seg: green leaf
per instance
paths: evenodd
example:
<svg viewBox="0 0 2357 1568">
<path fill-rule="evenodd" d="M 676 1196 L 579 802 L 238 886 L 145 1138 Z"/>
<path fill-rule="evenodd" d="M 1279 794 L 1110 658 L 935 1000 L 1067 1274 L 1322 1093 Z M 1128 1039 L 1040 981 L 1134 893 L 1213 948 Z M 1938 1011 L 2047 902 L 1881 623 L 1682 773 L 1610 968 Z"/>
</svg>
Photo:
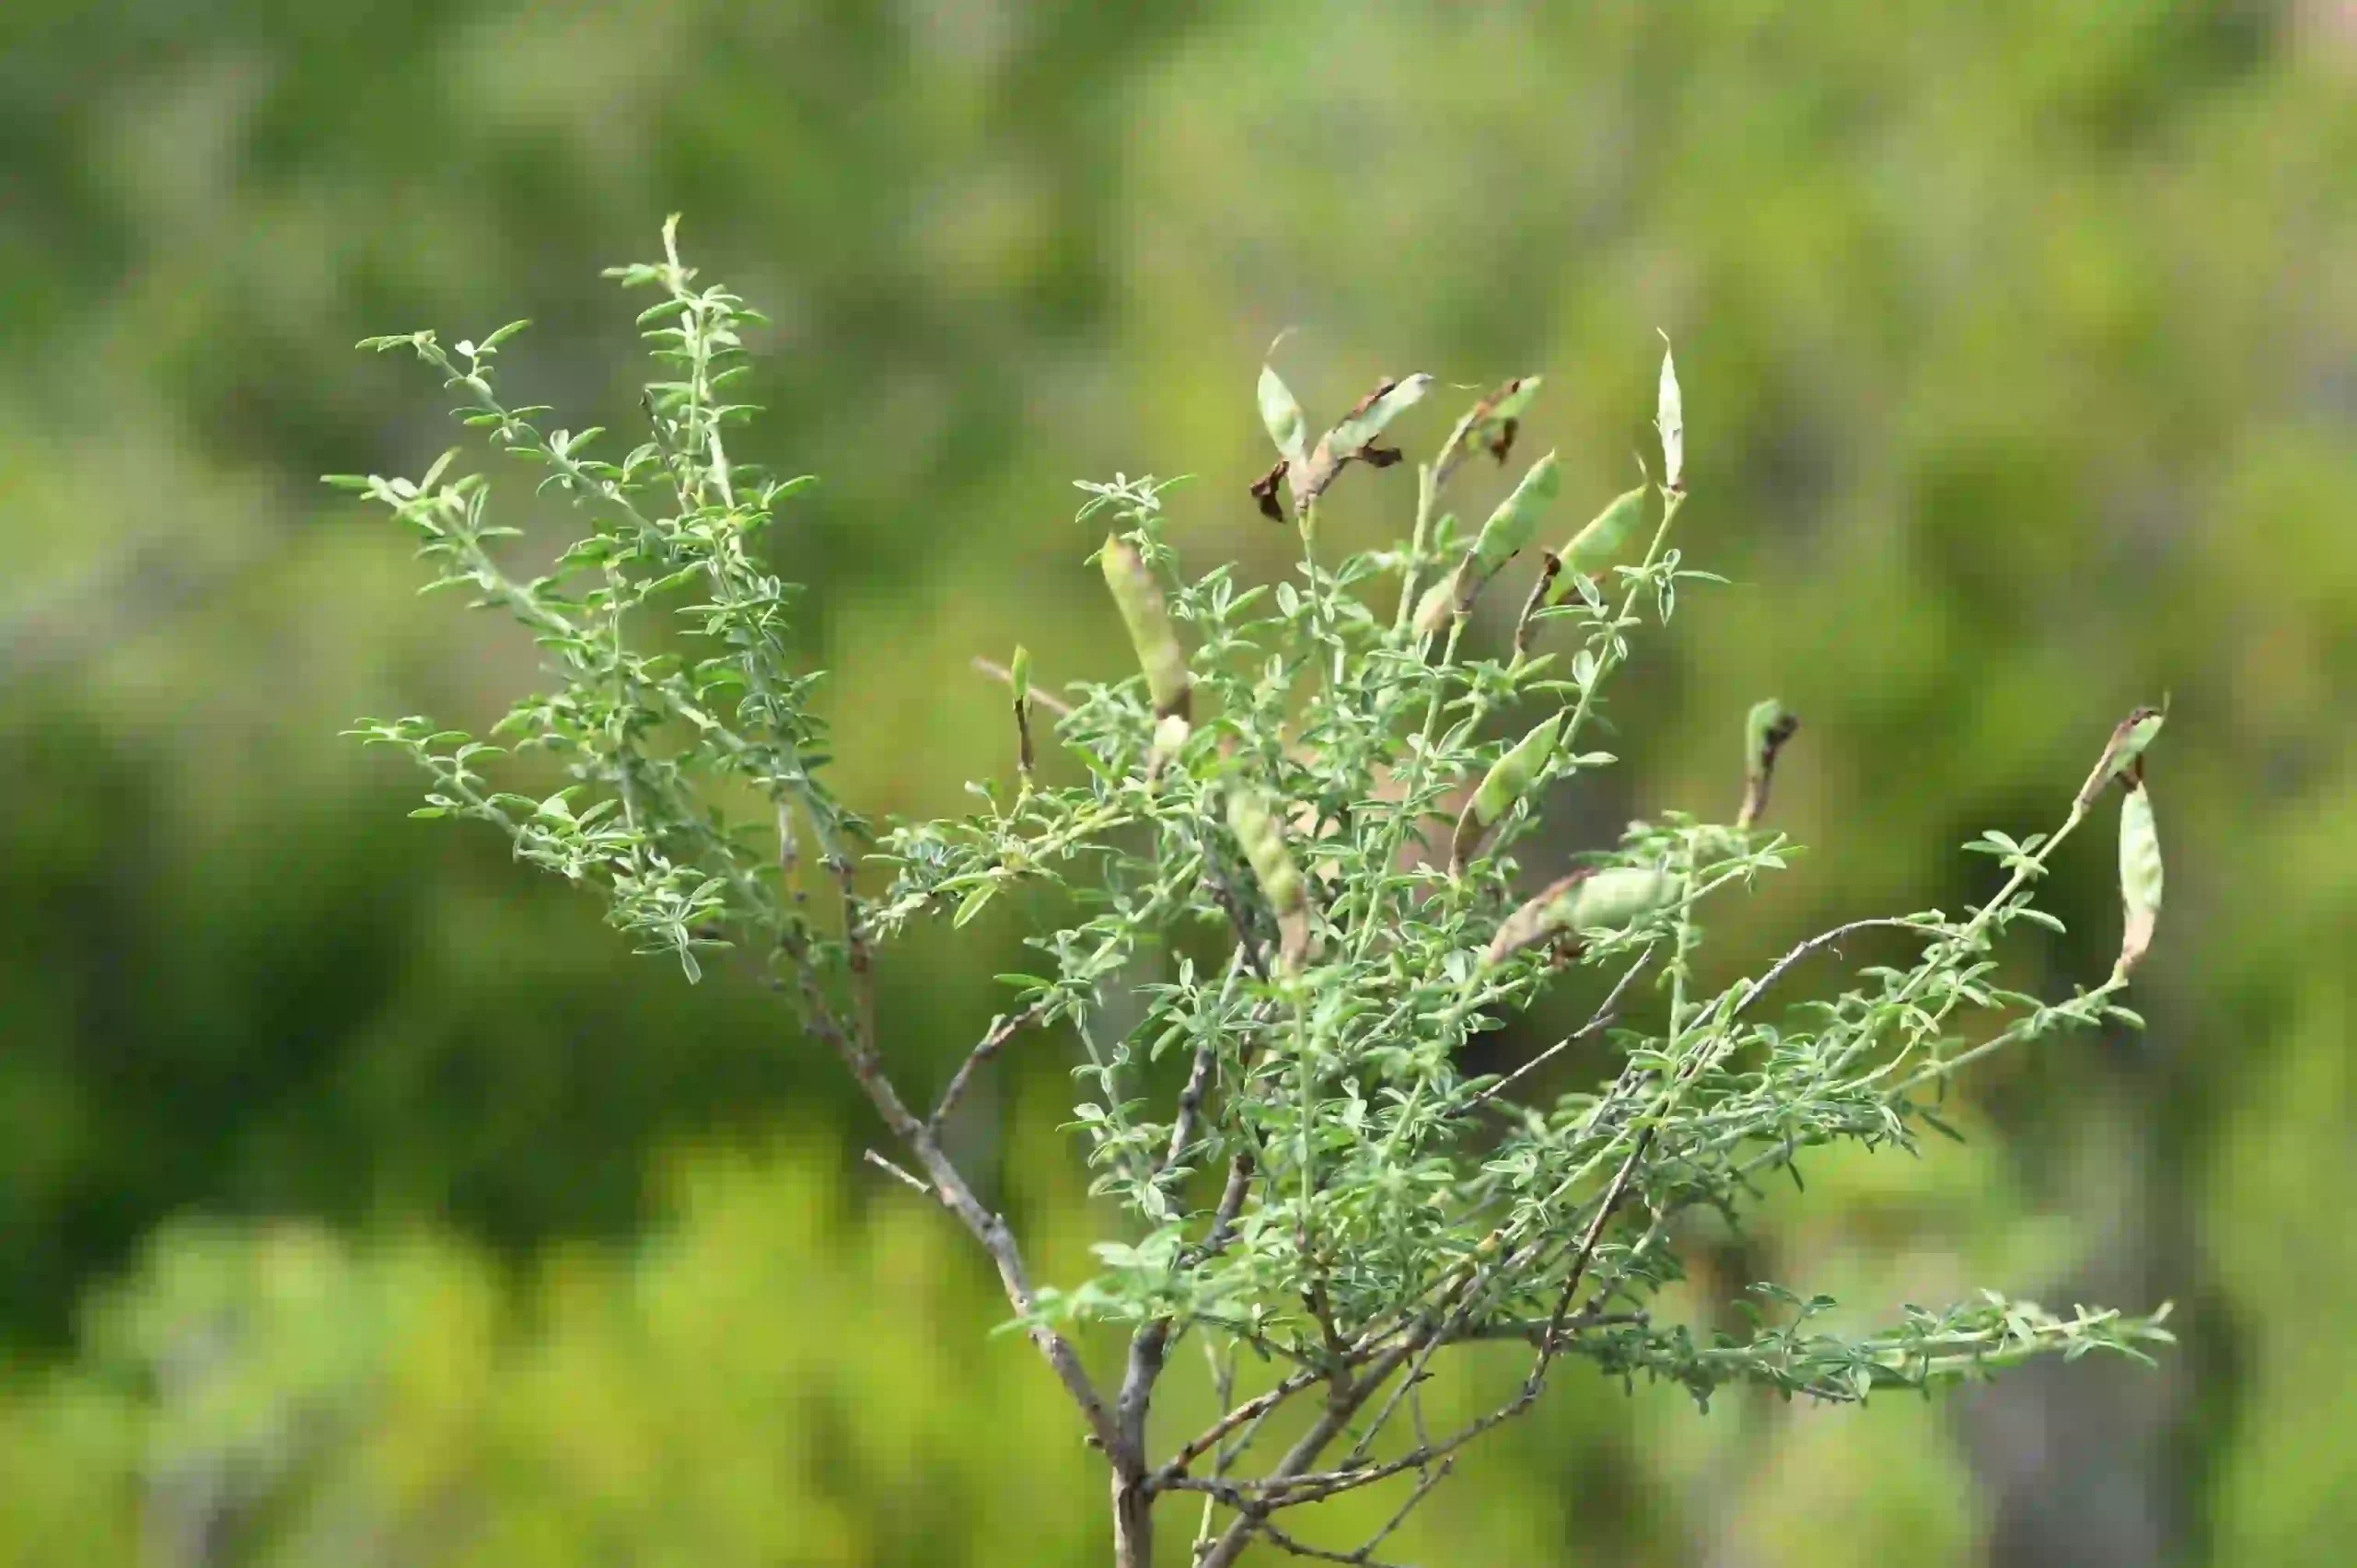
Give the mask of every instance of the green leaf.
<svg viewBox="0 0 2357 1568">
<path fill-rule="evenodd" d="M 962 928 L 977 916 L 997 893 L 1000 884 L 995 881 L 987 881 L 968 893 L 958 905 L 953 916 L 953 928 Z"/>
</svg>

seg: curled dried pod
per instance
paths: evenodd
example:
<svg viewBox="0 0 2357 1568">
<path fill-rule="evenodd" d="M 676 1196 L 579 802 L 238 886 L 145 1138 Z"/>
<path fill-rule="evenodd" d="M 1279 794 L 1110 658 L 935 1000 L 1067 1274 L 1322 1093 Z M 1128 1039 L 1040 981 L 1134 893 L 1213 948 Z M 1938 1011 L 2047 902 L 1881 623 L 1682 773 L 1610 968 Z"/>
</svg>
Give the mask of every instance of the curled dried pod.
<svg viewBox="0 0 2357 1568">
<path fill-rule="evenodd" d="M 2164 889 L 2164 866 L 2149 789 L 2140 782 L 2131 784 L 2122 805 L 2119 828 L 2119 879 L 2124 910 L 2122 947 L 2111 978 L 2114 984 L 2123 981 L 2147 951 L 2155 931 Z"/>
<path fill-rule="evenodd" d="M 1755 704 L 1747 714 L 1746 726 L 1746 788 L 1736 824 L 1741 830 L 1754 827 L 1765 809 L 1778 754 L 1798 729 L 1799 720 L 1772 697 Z"/>
<path fill-rule="evenodd" d="M 1457 819 L 1450 848 L 1453 875 L 1481 841 L 1513 806 L 1529 792 L 1555 749 L 1564 714 L 1560 709 L 1520 739 L 1489 769 Z"/>
<path fill-rule="evenodd" d="M 2140 705 L 2117 726 L 2098 762 L 2075 798 L 2073 810 L 2082 812 L 2094 804 L 2105 785 L 2116 778 L 2141 780 L 2142 754 L 2162 727 L 2165 715 L 2162 709 Z"/>
<path fill-rule="evenodd" d="M 1190 681 L 1183 652 L 1173 628 L 1160 587 L 1136 548 L 1117 535 L 1109 535 L 1099 557 L 1104 575 L 1123 619 L 1146 680 L 1156 716 L 1187 718 L 1190 698 Z"/>
</svg>

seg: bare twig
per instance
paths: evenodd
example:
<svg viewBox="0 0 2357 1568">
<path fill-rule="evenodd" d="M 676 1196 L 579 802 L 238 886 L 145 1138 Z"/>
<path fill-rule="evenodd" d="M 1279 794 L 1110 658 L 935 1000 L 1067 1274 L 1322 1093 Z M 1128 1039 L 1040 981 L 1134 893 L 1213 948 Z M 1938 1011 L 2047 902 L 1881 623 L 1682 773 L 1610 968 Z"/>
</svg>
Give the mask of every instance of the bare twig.
<svg viewBox="0 0 2357 1568">
<path fill-rule="evenodd" d="M 974 1074 L 988 1063 L 1018 1030 L 1039 1016 L 1044 1004 L 1036 1003 L 1013 1014 L 998 1016 L 953 1075 L 925 1124 L 936 1132 L 966 1092 Z"/>
<path fill-rule="evenodd" d="M 1465 1109 L 1469 1113 L 1495 1099 L 1515 1084 L 1533 1073 L 1577 1041 L 1594 1036 L 1617 1021 L 1619 1003 L 1631 985 L 1651 965 L 1655 950 L 1648 947 L 1632 966 L 1623 973 L 1586 1023 L 1570 1036 L 1537 1054 L 1532 1059 L 1469 1098 Z"/>
<path fill-rule="evenodd" d="M 1019 1249 L 1004 1217 L 986 1209 L 941 1146 L 933 1127 L 911 1111 L 883 1070 L 876 1042 L 865 944 L 859 935 L 860 912 L 845 861 L 836 861 L 844 903 L 850 962 L 856 1003 L 853 1023 L 848 1029 L 820 987 L 806 950 L 795 952 L 807 1025 L 834 1049 L 886 1123 L 910 1148 L 937 1197 L 979 1241 L 996 1267 L 1006 1297 L 1019 1318 L 1033 1318 L 1037 1303 Z M 1111 1454 L 1120 1441 L 1111 1415 L 1072 1344 L 1051 1326 L 1033 1320 L 1025 1330 L 1073 1397 L 1097 1442 Z"/>
<path fill-rule="evenodd" d="M 1252 1527 L 1281 1550 L 1292 1555 L 1308 1560 L 1359 1565 L 1363 1568 L 1406 1568 L 1405 1564 L 1395 1564 L 1371 1556 L 1371 1547 L 1345 1552 L 1315 1547 L 1302 1541 L 1283 1530 L 1264 1515 L 1250 1515 Z"/>
<path fill-rule="evenodd" d="M 931 1199 L 937 1199 L 937 1194 L 922 1180 L 875 1149 L 869 1148 L 863 1151 L 864 1159 L 909 1186 L 920 1194 Z"/>
<path fill-rule="evenodd" d="M 1771 984 L 1802 959 L 1860 931 L 1879 928 L 1899 929 L 1935 938 L 1946 935 L 1941 928 L 1923 924 L 1916 921 L 1890 918 L 1871 918 L 1852 922 L 1803 941 L 1777 960 L 1758 981 L 1751 984 L 1727 1015 L 1730 1021 L 1750 1006 Z"/>
</svg>

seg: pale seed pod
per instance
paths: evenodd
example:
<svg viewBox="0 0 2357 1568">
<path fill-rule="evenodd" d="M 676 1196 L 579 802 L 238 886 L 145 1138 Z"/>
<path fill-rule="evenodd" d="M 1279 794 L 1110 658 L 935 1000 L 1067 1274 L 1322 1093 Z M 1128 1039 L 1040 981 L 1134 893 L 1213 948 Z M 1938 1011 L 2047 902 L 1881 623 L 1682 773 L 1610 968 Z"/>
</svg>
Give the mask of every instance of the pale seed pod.
<svg viewBox="0 0 2357 1568">
<path fill-rule="evenodd" d="M 1289 462 L 1298 464 L 1305 459 L 1306 423 L 1304 413 L 1290 389 L 1271 366 L 1264 365 L 1258 386 L 1258 400 L 1260 415 L 1271 441 Z"/>
<path fill-rule="evenodd" d="M 1238 779 L 1225 788 L 1225 813 L 1229 829 L 1236 838 L 1277 922 L 1280 938 L 1279 968 L 1286 972 L 1297 972 L 1308 956 L 1311 935 L 1306 885 L 1288 848 L 1283 825 L 1259 787 Z"/>
<path fill-rule="evenodd" d="M 2140 783 L 2131 786 L 2122 804 L 2119 831 L 2119 874 L 2124 910 L 2124 924 L 2121 948 L 2112 977 L 2114 984 L 2125 980 L 2148 949 L 2154 934 L 2164 889 L 2164 870 L 2156 826 L 2148 789 Z"/>
<path fill-rule="evenodd" d="M 1682 393 L 1677 377 L 1667 336 L 1664 332 L 1665 353 L 1660 373 L 1657 406 L 1656 428 L 1662 444 L 1665 466 L 1664 490 L 1672 494 L 1683 493 L 1683 435 Z"/>
<path fill-rule="evenodd" d="M 1122 616 L 1146 680 L 1156 715 L 1187 717 L 1190 709 L 1190 681 L 1182 649 L 1174 632 L 1160 587 L 1136 548 L 1116 535 L 1109 535 L 1100 555 L 1103 573 Z"/>
<path fill-rule="evenodd" d="M 1593 519 L 1584 527 L 1560 551 L 1567 574 L 1575 572 L 1597 580 L 1623 552 L 1645 511 L 1646 487 L 1640 486 L 1617 496 Z M 1575 590 L 1568 574 L 1555 584 L 1549 602 L 1559 602 Z"/>
<path fill-rule="evenodd" d="M 1452 841 L 1452 874 L 1456 873 L 1491 829 L 1528 792 L 1553 752 L 1564 714 L 1561 709 L 1531 730 L 1492 766 L 1459 816 Z"/>
</svg>

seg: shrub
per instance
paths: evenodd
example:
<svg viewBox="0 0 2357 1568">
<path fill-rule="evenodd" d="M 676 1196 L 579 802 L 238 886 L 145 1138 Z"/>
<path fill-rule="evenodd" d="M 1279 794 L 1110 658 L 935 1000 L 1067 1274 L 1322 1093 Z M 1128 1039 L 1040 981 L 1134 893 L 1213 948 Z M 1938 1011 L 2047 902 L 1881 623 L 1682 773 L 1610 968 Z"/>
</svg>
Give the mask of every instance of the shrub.
<svg viewBox="0 0 2357 1568">
<path fill-rule="evenodd" d="M 409 752 L 434 781 L 420 815 L 489 820 L 530 861 L 598 890 L 617 928 L 696 978 L 720 954 L 757 965 L 860 1084 L 900 1149 L 868 1157 L 940 1205 L 990 1254 L 1012 1308 L 1108 1463 L 1118 1562 L 1148 1563 L 1158 1501 L 1199 1505 L 1195 1562 L 1219 1568 L 1259 1537 L 1300 1554 L 1365 1563 L 1475 1437 L 1530 1407 L 1563 1360 L 1711 1393 L 1738 1379 L 1833 1403 L 1968 1376 L 2031 1356 L 2166 1340 L 2160 1318 L 2081 1309 L 2067 1317 L 1993 1294 L 1854 1338 L 1825 1330 L 1829 1299 L 1759 1285 L 1750 1336 L 1703 1335 L 1652 1316 L 1655 1295 L 1679 1274 L 1680 1219 L 1700 1208 L 1738 1216 L 1763 1181 L 1832 1142 L 1913 1148 L 1948 1079 L 1987 1053 L 2108 1017 L 2152 937 L 2162 877 L 2142 759 L 2160 715 L 2130 714 L 2052 832 L 1980 838 L 2004 881 L 1977 908 L 1857 921 L 1802 940 L 1758 976 L 1705 980 L 1700 920 L 1786 864 L 1792 846 L 1763 823 L 1777 755 L 1797 726 L 1772 700 L 1747 714 L 1734 822 L 1662 810 L 1541 885 L 1517 859 L 1551 787 L 1614 762 L 1589 737 L 1635 635 L 1668 621 L 1692 570 L 1671 540 L 1686 494 L 1682 394 L 1666 353 L 1656 412 L 1660 470 L 1547 552 L 1504 647 L 1485 648 L 1471 612 L 1506 563 L 1531 552 L 1562 484 L 1550 453 L 1474 528 L 1442 509 L 1453 479 L 1479 455 L 1507 464 L 1538 377 L 1513 379 L 1469 409 L 1415 474 L 1411 526 L 1393 549 L 1320 555 L 1320 502 L 1351 471 L 1401 464 L 1385 432 L 1434 381 L 1387 380 L 1320 436 L 1273 368 L 1262 369 L 1258 403 L 1279 458 L 1251 494 L 1303 547 L 1295 575 L 1271 585 L 1180 571 L 1158 480 L 1082 484 L 1138 674 L 1043 690 L 1020 649 L 1005 668 L 1015 779 L 976 785 L 976 815 L 874 831 L 823 785 L 826 738 L 786 635 L 794 589 L 761 563 L 761 539 L 801 485 L 730 458 L 748 307 L 679 261 L 673 224 L 660 261 L 614 270 L 658 296 L 639 320 L 662 369 L 641 406 L 647 436 L 615 461 L 497 391 L 496 355 L 521 323 L 447 348 L 431 331 L 368 340 L 431 365 L 492 444 L 539 466 L 590 526 L 539 576 L 503 564 L 482 476 L 339 477 L 416 530 L 435 579 L 518 618 L 545 650 L 552 685 L 518 702 L 494 733 L 553 756 L 574 782 L 540 800 L 492 787 L 494 746 L 419 718 L 364 722 L 356 733 Z M 1083 1051 L 1074 1117 L 1113 1223 L 1095 1277 L 1066 1290 L 1034 1283 L 1017 1239 L 943 1139 L 969 1086 L 1018 1034 L 1068 1029 Z M 1042 889 L 1037 962 L 931 1104 L 914 1098 L 874 1018 L 878 950 L 919 919 L 965 923 L 1016 889 Z M 2001 985 L 1992 949 L 2017 923 L 2056 924 L 2032 902 L 2040 874 L 2117 780 L 2125 938 L 2110 979 L 2051 1004 Z M 1573 968 L 1612 977 L 1587 1023 L 1502 1074 L 1462 1071 L 1467 1042 L 1527 1009 Z M 1450 1431 L 1428 1425 L 1420 1391 L 1449 1350 L 1497 1340 L 1528 1344 L 1527 1373 L 1503 1402 Z M 1829 1004 L 1771 1000 L 1795 968 L 1875 927 L 1911 945 L 1907 963 L 1859 969 Z M 1198 1340 L 1224 1414 L 1189 1435 L 1153 1433 L 1149 1419 L 1174 1349 Z M 1345 1549 L 1295 1535 L 1293 1510 L 1376 1484 L 1399 1491 L 1390 1527 Z M 1619 1068 L 1601 1085 L 1562 1082 L 1577 1045 L 1612 1042 Z M 1086 1365 L 1075 1324 L 1125 1330 L 1119 1368 Z M 1262 1442 L 1279 1411 L 1300 1419 L 1282 1454 Z"/>
</svg>

